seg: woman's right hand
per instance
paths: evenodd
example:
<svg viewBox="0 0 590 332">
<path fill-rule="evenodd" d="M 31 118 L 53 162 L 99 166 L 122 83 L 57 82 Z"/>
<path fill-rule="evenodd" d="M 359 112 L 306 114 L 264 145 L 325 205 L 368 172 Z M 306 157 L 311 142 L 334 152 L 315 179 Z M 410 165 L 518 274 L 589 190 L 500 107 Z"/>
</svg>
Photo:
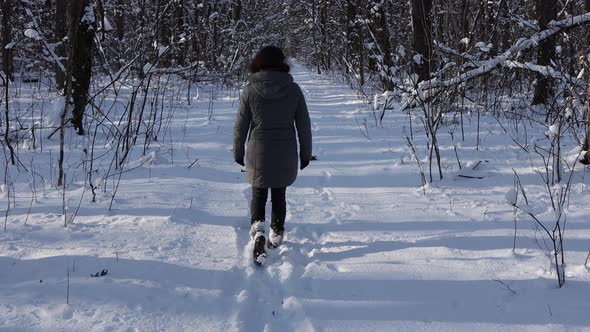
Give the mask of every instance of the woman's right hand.
<svg viewBox="0 0 590 332">
<path fill-rule="evenodd" d="M 301 163 L 300 170 L 302 170 L 308 166 L 310 162 L 309 160 L 301 160 Z"/>
</svg>

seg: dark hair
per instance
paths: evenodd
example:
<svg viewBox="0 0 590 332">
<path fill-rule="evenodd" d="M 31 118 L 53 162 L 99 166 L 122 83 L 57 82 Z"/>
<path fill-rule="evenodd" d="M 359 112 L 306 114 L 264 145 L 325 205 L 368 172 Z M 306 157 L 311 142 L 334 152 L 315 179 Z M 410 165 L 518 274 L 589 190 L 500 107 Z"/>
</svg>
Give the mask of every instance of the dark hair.
<svg viewBox="0 0 590 332">
<path fill-rule="evenodd" d="M 289 65 L 285 61 L 286 58 L 283 52 L 279 47 L 273 46 L 266 46 L 259 50 L 250 64 L 249 68 L 251 73 L 255 73 L 264 70 L 272 70 L 284 72 L 288 73 L 290 69 Z"/>
</svg>

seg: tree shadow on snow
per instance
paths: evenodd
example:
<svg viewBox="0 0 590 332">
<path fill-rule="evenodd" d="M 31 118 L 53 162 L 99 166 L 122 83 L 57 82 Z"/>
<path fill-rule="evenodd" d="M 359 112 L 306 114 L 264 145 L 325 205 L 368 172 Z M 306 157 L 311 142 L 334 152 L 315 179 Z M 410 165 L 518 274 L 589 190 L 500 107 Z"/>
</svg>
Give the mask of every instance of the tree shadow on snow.
<svg viewBox="0 0 590 332">
<path fill-rule="evenodd" d="M 448 322 L 515 324 L 559 324 L 579 326 L 590 326 L 590 303 L 582 304 L 578 301 L 571 302 L 567 300 L 576 297 L 581 292 L 590 293 L 590 283 L 570 280 L 563 289 L 557 289 L 556 281 L 544 279 L 518 280 L 503 280 L 516 294 L 512 293 L 500 283 L 488 280 L 361 280 L 350 278 L 345 280 L 331 279 L 327 280 L 304 278 L 311 288 L 302 301 L 305 311 L 311 319 L 325 321 L 336 320 Z"/>
<path fill-rule="evenodd" d="M 67 271 L 70 270 L 70 303 L 74 305 L 106 305 L 125 306 L 131 308 L 141 308 L 145 311 L 169 312 L 176 314 L 197 314 L 224 315 L 239 290 L 240 281 L 244 278 L 242 270 L 208 270 L 149 260 L 122 259 L 85 256 L 53 256 L 39 259 L 17 259 L 6 257 L 0 257 L 0 298 L 15 306 L 33 303 L 37 305 L 62 304 L 66 303 Z M 90 275 L 107 268 L 109 273 L 102 277 L 91 277 Z"/>
</svg>

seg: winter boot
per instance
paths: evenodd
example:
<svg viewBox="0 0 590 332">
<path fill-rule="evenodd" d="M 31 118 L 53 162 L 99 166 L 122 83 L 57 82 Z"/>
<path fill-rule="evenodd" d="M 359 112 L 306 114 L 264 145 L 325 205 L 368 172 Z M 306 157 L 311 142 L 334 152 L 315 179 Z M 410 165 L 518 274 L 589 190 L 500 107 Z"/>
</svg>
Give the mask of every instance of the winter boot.
<svg viewBox="0 0 590 332">
<path fill-rule="evenodd" d="M 265 232 L 265 225 L 263 220 L 258 220 L 260 221 L 255 221 L 251 224 L 250 233 L 251 239 L 254 240 L 257 233 L 261 232 L 263 236 Z"/>
<path fill-rule="evenodd" d="M 251 226 L 250 233 L 251 237 L 254 241 L 254 246 L 253 255 L 254 263 L 257 265 L 262 265 L 265 263 L 266 259 L 265 244 L 266 240 L 264 234 L 264 221 L 255 221 Z"/>
<path fill-rule="evenodd" d="M 271 227 L 270 229 L 268 243 L 268 247 L 273 249 L 278 247 L 279 246 L 283 243 L 283 232 L 280 232 L 276 231 Z"/>
</svg>

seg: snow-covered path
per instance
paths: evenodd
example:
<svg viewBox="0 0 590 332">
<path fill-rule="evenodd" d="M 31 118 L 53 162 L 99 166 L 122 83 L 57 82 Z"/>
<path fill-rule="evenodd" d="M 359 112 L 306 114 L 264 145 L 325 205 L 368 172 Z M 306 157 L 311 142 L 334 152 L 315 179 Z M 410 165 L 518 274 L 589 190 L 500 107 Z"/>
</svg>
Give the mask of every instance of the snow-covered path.
<svg viewBox="0 0 590 332">
<path fill-rule="evenodd" d="M 533 241 L 521 241 L 520 248 L 526 248 L 518 256 L 511 253 L 513 225 L 503 196 L 510 187 L 497 186 L 498 179 L 493 179 L 482 187 L 462 188 L 465 184 L 441 184 L 425 196 L 418 188 L 419 176 L 405 143 L 403 133 L 406 117 L 401 114 L 390 114 L 390 125 L 379 129 L 373 128 L 363 134 L 363 105 L 349 89 L 297 66 L 294 77 L 304 90 L 311 113 L 314 132 L 314 151 L 318 157 L 288 192 L 289 210 L 289 231 L 285 248 L 263 273 L 253 273 L 253 277 L 262 278 L 271 290 L 262 291 L 255 282 L 254 289 L 266 295 L 257 305 L 257 331 L 264 326 L 273 327 L 279 322 L 287 322 L 295 330 L 404 330 L 543 329 L 554 329 L 563 324 L 573 329 L 579 324 L 587 327 L 590 322 L 585 313 L 590 306 L 568 305 L 566 298 L 582 289 L 589 291 L 588 283 L 574 284 L 570 290 L 555 291 L 552 279 L 542 267 L 547 267 L 546 257 L 540 256 Z M 589 235 L 587 223 L 580 236 Z M 506 217 L 491 217 L 493 221 L 485 220 L 495 213 Z M 527 296 L 515 296 L 512 291 L 519 294 L 521 289 Z M 565 307 L 557 309 L 552 307 L 561 302 Z M 577 247 L 583 256 L 584 244 Z M 588 271 L 579 271 L 587 279 Z M 555 295 L 563 300 L 552 301 Z"/>
<path fill-rule="evenodd" d="M 317 331 L 469 330 L 590 330 L 590 273 L 582 264 L 590 242 L 590 225 L 583 220 L 589 209 L 574 202 L 569 227 L 569 279 L 565 289 L 556 289 L 547 259 L 532 237 L 519 238 L 517 253 L 512 253 L 512 213 L 503 196 L 511 188 L 510 151 L 495 156 L 494 146 L 479 153 L 488 160 L 483 170 L 490 179 L 479 182 L 451 177 L 429 188 L 426 195 L 418 187 L 421 181 L 402 134 L 407 120 L 403 114 L 388 114 L 388 122 L 382 129 L 363 122 L 372 118 L 352 90 L 325 77 L 317 76 L 298 64 L 292 73 L 306 95 L 314 133 L 314 154 L 318 157 L 287 192 L 288 207 L 286 244 L 270 253 L 266 267 L 254 268 L 250 255 L 248 209 L 250 193 L 245 176 L 231 158 L 231 139 L 237 96 L 219 96 L 213 105 L 213 118 L 208 121 L 209 100 L 198 100 L 188 109 L 179 111 L 173 130 L 178 136 L 174 154 L 161 148 L 155 163 L 126 173 L 111 213 L 107 213 L 108 196 L 83 206 L 75 223 L 65 230 L 60 224 L 61 196 L 51 194 L 36 204 L 26 226 L 23 222 L 30 202 L 24 197 L 9 221 L 7 233 L 0 233 L 0 331 L 28 330 L 157 331 Z M 91 278 L 89 274 L 108 268 L 107 277 Z M 67 278 L 69 270 L 70 304 L 65 305 Z"/>
</svg>

